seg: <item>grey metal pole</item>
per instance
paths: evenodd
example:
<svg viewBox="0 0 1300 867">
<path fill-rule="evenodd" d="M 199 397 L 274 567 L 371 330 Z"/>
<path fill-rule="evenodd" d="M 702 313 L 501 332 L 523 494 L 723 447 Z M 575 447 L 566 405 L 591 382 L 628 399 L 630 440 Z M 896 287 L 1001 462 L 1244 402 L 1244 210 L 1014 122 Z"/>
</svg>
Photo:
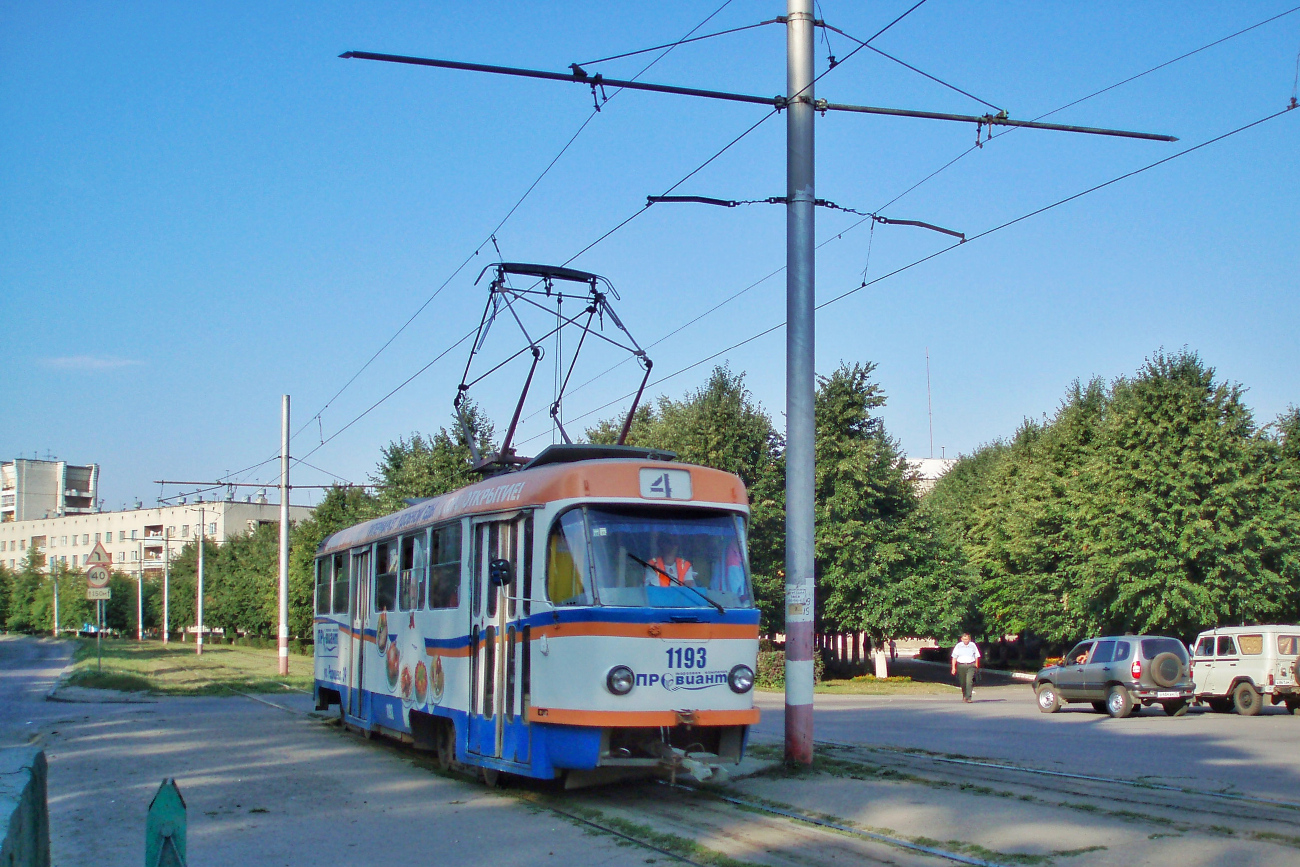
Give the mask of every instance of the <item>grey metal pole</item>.
<svg viewBox="0 0 1300 867">
<path fill-rule="evenodd" d="M 169 611 L 169 592 L 170 570 L 169 558 L 170 544 L 170 531 L 168 527 L 164 532 L 164 586 L 163 625 L 162 642 L 168 645 L 170 628 Z"/>
<path fill-rule="evenodd" d="M 53 615 L 54 619 L 53 626 L 53 636 L 57 639 L 59 632 L 59 595 L 58 580 L 59 576 L 57 572 L 52 572 L 53 586 Z"/>
<path fill-rule="evenodd" d="M 787 191 L 786 542 L 785 761 L 811 765 L 813 754 L 814 507 L 815 287 L 814 42 L 813 0 L 788 0 L 787 11 Z"/>
<path fill-rule="evenodd" d="M 288 581 L 289 559 L 289 495 L 290 395 L 282 395 L 282 436 L 279 543 L 279 588 L 278 592 L 279 614 L 278 639 L 279 663 L 278 671 L 281 676 L 287 676 L 289 672 L 288 645 Z"/>
<path fill-rule="evenodd" d="M 196 592 L 196 655 L 201 655 L 203 651 L 203 605 L 204 583 L 204 536 L 206 527 L 205 522 L 205 509 L 200 508 L 200 519 L 198 543 Z"/>
</svg>

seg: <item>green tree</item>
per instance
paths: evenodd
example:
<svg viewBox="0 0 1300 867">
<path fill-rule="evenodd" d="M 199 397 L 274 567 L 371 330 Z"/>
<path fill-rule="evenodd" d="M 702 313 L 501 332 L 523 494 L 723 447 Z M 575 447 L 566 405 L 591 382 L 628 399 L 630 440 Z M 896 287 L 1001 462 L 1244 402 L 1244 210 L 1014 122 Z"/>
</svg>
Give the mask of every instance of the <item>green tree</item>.
<svg viewBox="0 0 1300 867">
<path fill-rule="evenodd" d="M 32 633 L 40 630 L 42 626 L 35 616 L 34 605 L 42 582 L 46 580 L 44 571 L 45 557 L 38 548 L 32 546 L 20 562 L 19 570 L 13 578 L 10 589 L 8 612 L 6 626 L 11 631 Z"/>
<path fill-rule="evenodd" d="M 454 490 L 479 480 L 473 469 L 472 453 L 464 431 L 455 419 L 451 428 L 443 427 L 435 434 L 427 437 L 415 432 L 407 439 L 401 438 L 385 447 L 375 474 L 371 476 L 370 481 L 383 486 L 378 496 L 382 507 L 388 513 L 403 508 L 405 499 L 431 497 Z M 481 454 L 493 451 L 494 426 L 471 400 L 463 404 L 466 420 Z"/>
<path fill-rule="evenodd" d="M 926 512 L 919 511 L 919 499 L 897 442 L 888 436 L 877 410 L 887 402 L 881 387 L 871 379 L 874 363 L 843 364 L 829 376 L 820 377 L 816 396 L 815 473 L 815 567 L 821 631 L 864 631 L 877 642 L 890 635 L 949 635 L 963 620 L 969 593 L 958 550 L 950 548 Z"/>
<path fill-rule="evenodd" d="M 1115 383 L 1079 514 L 1082 557 L 1078 571 L 1078 590 L 1091 627 L 1140 631 L 1166 631 L 1187 636 L 1206 625 L 1267 620 L 1294 611 L 1300 570 L 1296 547 L 1300 534 L 1300 516 L 1286 508 L 1286 477 L 1279 475 L 1275 453 L 1286 446 L 1258 432 L 1239 385 L 1215 381 L 1215 372 L 1193 352 L 1153 355 L 1134 379 Z"/>
</svg>

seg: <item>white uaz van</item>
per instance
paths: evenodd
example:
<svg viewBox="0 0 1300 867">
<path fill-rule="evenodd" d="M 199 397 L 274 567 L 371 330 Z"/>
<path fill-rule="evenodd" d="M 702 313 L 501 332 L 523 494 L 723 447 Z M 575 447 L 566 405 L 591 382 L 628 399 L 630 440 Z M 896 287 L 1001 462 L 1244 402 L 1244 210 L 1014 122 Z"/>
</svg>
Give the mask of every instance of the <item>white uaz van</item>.
<svg viewBox="0 0 1300 867">
<path fill-rule="evenodd" d="M 1235 709 L 1240 715 L 1249 716 L 1259 713 L 1266 699 L 1273 704 L 1284 704 L 1293 714 L 1300 713 L 1300 625 L 1259 625 L 1255 626 L 1221 627 L 1199 633 L 1192 661 L 1197 699 L 1219 713 Z"/>
</svg>

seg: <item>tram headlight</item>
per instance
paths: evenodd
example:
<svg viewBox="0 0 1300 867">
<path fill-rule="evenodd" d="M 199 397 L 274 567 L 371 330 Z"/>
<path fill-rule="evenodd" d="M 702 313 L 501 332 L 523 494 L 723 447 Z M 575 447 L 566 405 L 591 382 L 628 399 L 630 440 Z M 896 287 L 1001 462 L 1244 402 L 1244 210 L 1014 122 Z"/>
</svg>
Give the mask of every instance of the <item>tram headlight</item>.
<svg viewBox="0 0 1300 867">
<path fill-rule="evenodd" d="M 615 695 L 621 696 L 630 693 L 634 686 L 635 680 L 634 672 L 628 667 L 624 665 L 620 665 L 611 669 L 607 675 L 606 684 L 609 691 Z"/>
<path fill-rule="evenodd" d="M 728 682 L 729 686 L 733 692 L 740 694 L 746 693 L 752 689 L 754 682 L 754 673 L 752 669 L 746 665 L 740 664 L 733 667 L 728 674 Z"/>
</svg>

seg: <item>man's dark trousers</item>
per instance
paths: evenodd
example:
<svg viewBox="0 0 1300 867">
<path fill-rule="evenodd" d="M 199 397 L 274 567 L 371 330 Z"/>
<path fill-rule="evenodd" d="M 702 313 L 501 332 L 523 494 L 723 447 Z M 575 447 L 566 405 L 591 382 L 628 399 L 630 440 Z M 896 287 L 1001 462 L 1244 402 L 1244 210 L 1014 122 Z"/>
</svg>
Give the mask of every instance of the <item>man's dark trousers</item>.
<svg viewBox="0 0 1300 867">
<path fill-rule="evenodd" d="M 963 700 L 969 700 L 972 698 L 975 674 L 977 669 L 976 665 L 972 663 L 963 664 L 959 663 L 957 666 L 957 678 L 962 690 Z"/>
</svg>

